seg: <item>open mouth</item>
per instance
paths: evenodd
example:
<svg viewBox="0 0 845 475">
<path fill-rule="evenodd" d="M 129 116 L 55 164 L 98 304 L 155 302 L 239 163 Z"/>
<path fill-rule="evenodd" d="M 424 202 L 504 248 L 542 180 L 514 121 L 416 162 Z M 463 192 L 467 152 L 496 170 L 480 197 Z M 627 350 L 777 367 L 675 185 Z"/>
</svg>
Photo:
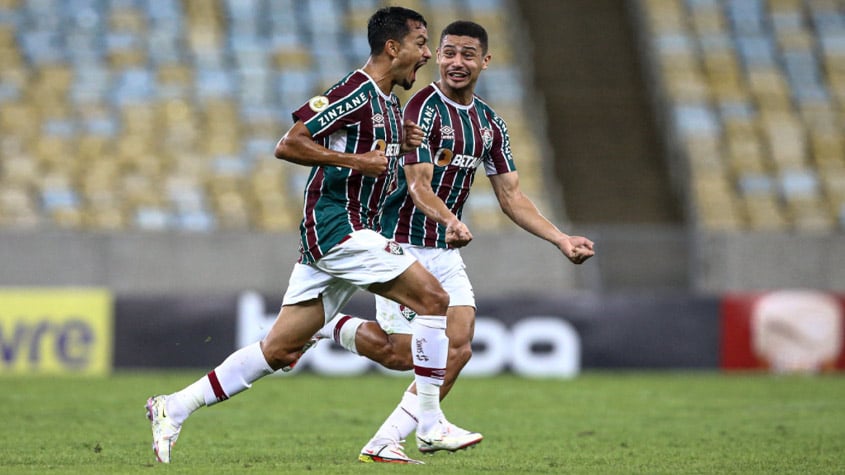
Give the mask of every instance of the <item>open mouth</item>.
<svg viewBox="0 0 845 475">
<path fill-rule="evenodd" d="M 411 80 L 414 81 L 416 80 L 416 74 L 419 69 L 426 64 L 427 61 L 423 60 L 423 61 L 418 62 L 415 66 L 412 72 L 412 75 Z"/>
<path fill-rule="evenodd" d="M 448 78 L 454 81 L 459 82 L 463 81 L 469 78 L 469 73 L 465 71 L 459 70 L 448 71 L 447 76 Z"/>
</svg>

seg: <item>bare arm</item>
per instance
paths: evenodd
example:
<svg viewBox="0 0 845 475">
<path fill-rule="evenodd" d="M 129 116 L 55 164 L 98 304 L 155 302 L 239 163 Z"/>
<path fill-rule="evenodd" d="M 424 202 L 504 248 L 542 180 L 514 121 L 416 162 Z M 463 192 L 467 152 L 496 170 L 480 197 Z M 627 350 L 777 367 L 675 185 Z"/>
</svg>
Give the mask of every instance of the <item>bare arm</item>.
<svg viewBox="0 0 845 475">
<path fill-rule="evenodd" d="M 570 236 L 560 230 L 539 212 L 534 203 L 520 190 L 518 174 L 516 171 L 502 174 L 490 176 L 491 183 L 502 210 L 513 222 L 525 230 L 553 244 L 573 263 L 579 264 L 594 255 L 593 242 L 582 236 Z"/>
<path fill-rule="evenodd" d="M 362 154 L 352 154 L 337 152 L 324 147 L 314 142 L 310 132 L 301 121 L 297 121 L 279 141 L 276 146 L 274 154 L 276 158 L 282 159 L 297 164 L 307 166 L 320 166 L 325 165 L 343 167 L 355 169 L 368 176 L 378 176 L 386 170 L 388 161 L 383 151 L 375 150 Z"/>
<path fill-rule="evenodd" d="M 404 166 L 404 172 L 407 180 L 409 193 L 417 208 L 429 218 L 446 227 L 446 243 L 456 247 L 463 247 L 472 240 L 472 235 L 467 226 L 458 219 L 449 209 L 446 205 L 434 192 L 431 186 L 434 165 L 430 163 L 415 163 Z"/>
</svg>

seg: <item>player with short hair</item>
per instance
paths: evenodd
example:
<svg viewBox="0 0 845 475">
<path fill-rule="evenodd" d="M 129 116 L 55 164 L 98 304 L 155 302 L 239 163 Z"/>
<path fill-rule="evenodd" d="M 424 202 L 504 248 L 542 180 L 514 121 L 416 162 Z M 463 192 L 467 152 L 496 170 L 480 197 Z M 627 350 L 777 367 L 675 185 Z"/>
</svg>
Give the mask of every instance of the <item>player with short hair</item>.
<svg viewBox="0 0 845 475">
<path fill-rule="evenodd" d="M 413 255 L 437 277 L 450 296 L 446 334 L 450 343 L 444 383 L 440 389 L 442 398 L 448 393 L 461 370 L 470 359 L 475 317 L 475 297 L 458 249 L 472 241 L 472 234 L 460 218 L 478 167 L 483 165 L 504 213 L 521 228 L 553 244 L 573 263 L 580 264 L 595 254 L 593 242 L 584 237 L 566 235 L 541 214 L 531 200 L 521 192 L 506 125 L 491 107 L 474 93 L 478 77 L 490 62 L 487 33 L 481 25 L 467 21 L 455 21 L 443 29 L 437 51 L 440 79 L 414 94 L 404 109 L 405 117 L 418 123 L 425 135 L 422 145 L 411 154 L 405 155 L 399 176 L 399 187 L 387 199 L 382 220 L 383 234 L 398 241 L 407 253 Z M 407 305 L 377 296 L 377 323 L 342 314 L 331 321 L 318 334 L 319 338 L 332 338 L 344 348 L 374 360 L 391 369 L 407 370 L 421 363 L 416 351 L 410 351 L 412 324 L 419 316 Z M 419 386 L 415 383 L 408 388 L 399 404 L 361 451 L 358 459 L 364 462 L 412 463 L 416 461 L 402 456 L 385 456 L 385 448 L 391 448 L 389 454 L 402 454 L 400 442 L 412 432 L 426 403 L 419 396 Z M 429 442 L 424 433 L 417 432 L 416 442 L 421 453 L 442 450 Z M 467 446 L 480 442 L 483 437 L 452 426 L 452 433 L 467 435 Z"/>
<path fill-rule="evenodd" d="M 371 53 L 365 66 L 347 75 L 324 94 L 313 98 L 293 113 L 295 123 L 276 145 L 275 157 L 312 168 L 304 192 L 304 215 L 301 225 L 301 257 L 292 272 L 280 313 L 264 339 L 234 352 L 212 371 L 179 392 L 149 398 L 146 407 L 152 428 L 154 450 L 159 462 L 170 463 L 172 447 L 187 417 L 201 407 L 223 401 L 249 388 L 253 382 L 295 362 L 307 341 L 361 288 L 397 301 L 419 313 L 411 329 L 418 354 L 426 359 L 414 370 L 421 410 L 417 431 L 432 439 L 436 447 L 449 450 L 465 444 L 466 436 L 452 432 L 439 407 L 439 388 L 444 378 L 448 347 L 445 318 L 449 297 L 435 277 L 401 247 L 378 233 L 381 207 L 394 182 L 400 155 L 419 146 L 422 134 L 417 125 L 403 121 L 399 102 L 392 90 L 395 85 L 411 88 L 417 71 L 430 57 L 426 20 L 415 11 L 399 7 L 387 7 L 377 11 L 369 20 L 368 31 Z"/>
</svg>

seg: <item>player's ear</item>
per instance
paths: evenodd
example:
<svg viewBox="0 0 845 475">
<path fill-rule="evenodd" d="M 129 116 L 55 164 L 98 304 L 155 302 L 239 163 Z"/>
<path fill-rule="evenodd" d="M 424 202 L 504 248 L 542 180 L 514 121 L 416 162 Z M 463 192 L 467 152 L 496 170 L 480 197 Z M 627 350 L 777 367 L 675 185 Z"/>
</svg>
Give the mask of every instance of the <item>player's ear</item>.
<svg viewBox="0 0 845 475">
<path fill-rule="evenodd" d="M 487 68 L 492 57 L 492 55 L 488 54 L 483 58 L 482 63 L 482 70 L 487 69 Z"/>
<path fill-rule="evenodd" d="M 390 39 L 385 43 L 384 51 L 389 57 L 394 58 L 398 56 L 400 48 L 400 44 L 396 40 Z"/>
</svg>

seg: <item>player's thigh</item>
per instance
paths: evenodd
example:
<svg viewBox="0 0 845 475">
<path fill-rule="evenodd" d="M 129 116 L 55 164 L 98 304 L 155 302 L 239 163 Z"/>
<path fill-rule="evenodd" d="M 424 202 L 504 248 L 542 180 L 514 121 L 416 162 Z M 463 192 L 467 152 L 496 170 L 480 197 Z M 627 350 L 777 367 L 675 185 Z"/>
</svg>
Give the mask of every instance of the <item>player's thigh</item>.
<svg viewBox="0 0 845 475">
<path fill-rule="evenodd" d="M 444 315 L 449 304 L 449 296 L 434 276 L 419 263 L 416 261 L 396 278 L 388 282 L 372 284 L 367 288 L 371 292 L 397 302 L 411 309 L 418 314 L 429 315 Z"/>
</svg>

